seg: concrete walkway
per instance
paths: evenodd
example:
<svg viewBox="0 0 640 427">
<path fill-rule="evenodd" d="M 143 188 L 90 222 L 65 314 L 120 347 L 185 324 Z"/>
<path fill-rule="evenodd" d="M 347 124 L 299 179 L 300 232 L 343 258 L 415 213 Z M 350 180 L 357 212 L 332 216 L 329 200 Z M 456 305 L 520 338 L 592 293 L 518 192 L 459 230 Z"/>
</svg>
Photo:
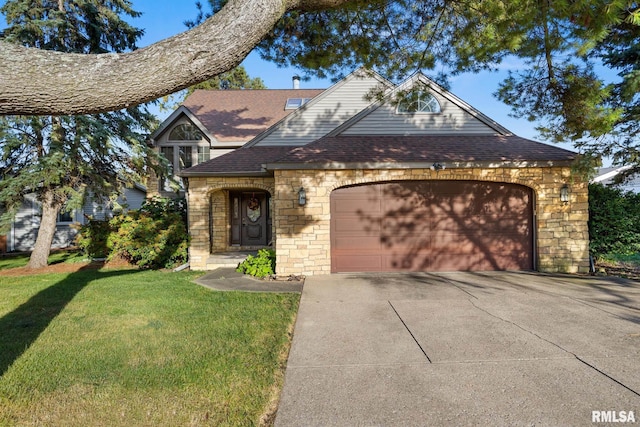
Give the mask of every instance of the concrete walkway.
<svg viewBox="0 0 640 427">
<path fill-rule="evenodd" d="M 591 420 L 634 419 L 640 426 L 640 283 L 628 280 L 518 273 L 483 273 L 335 275 L 306 278 L 284 385 L 275 426 L 456 426 L 469 425 L 492 426 L 571 426 L 602 425 Z"/>
<path fill-rule="evenodd" d="M 195 282 L 200 285 L 219 291 L 267 292 L 272 293 L 299 293 L 303 290 L 304 280 L 262 280 L 236 271 L 235 267 L 220 267 L 196 279 Z"/>
</svg>

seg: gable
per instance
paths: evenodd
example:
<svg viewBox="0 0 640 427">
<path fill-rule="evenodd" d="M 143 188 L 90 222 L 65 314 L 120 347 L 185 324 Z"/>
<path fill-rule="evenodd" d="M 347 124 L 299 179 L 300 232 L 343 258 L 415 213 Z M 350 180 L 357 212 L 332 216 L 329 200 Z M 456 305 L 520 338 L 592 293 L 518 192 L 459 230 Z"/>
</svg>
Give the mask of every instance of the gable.
<svg viewBox="0 0 640 427">
<path fill-rule="evenodd" d="M 158 129 L 151 134 L 151 138 L 156 146 L 160 143 L 165 143 L 170 141 L 169 135 L 178 125 L 190 125 L 202 135 L 202 140 L 211 143 L 215 142 L 215 138 L 211 135 L 207 129 L 202 123 L 190 110 L 183 106 L 182 106 L 177 109 L 163 122 L 161 124 Z"/>
<path fill-rule="evenodd" d="M 371 105 L 352 119 L 335 130 L 331 135 L 452 135 L 510 135 L 509 131 L 443 88 L 421 74 L 417 74 L 397 87 L 387 95 L 383 101 Z M 398 108 L 394 99 L 399 92 L 410 90 L 418 85 L 422 87 L 424 92 L 430 94 L 437 103 L 436 112 L 405 112 Z"/>
<path fill-rule="evenodd" d="M 347 121 L 371 104 L 367 97 L 373 89 L 380 88 L 384 89 L 390 87 L 390 83 L 377 74 L 358 70 L 334 85 L 305 105 L 248 143 L 248 146 L 301 146 L 321 138 Z"/>
</svg>

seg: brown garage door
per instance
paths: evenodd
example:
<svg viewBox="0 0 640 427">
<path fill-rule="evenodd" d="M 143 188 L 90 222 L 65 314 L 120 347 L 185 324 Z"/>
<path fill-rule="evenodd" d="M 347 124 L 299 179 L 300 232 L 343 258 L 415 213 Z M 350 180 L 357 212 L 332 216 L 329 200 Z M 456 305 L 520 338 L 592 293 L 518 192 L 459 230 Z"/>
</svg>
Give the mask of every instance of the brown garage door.
<svg viewBox="0 0 640 427">
<path fill-rule="evenodd" d="M 531 188 L 513 184 L 469 181 L 407 181 L 338 188 L 331 195 L 332 272 L 389 271 L 529 270 L 533 269 L 533 200 Z"/>
</svg>

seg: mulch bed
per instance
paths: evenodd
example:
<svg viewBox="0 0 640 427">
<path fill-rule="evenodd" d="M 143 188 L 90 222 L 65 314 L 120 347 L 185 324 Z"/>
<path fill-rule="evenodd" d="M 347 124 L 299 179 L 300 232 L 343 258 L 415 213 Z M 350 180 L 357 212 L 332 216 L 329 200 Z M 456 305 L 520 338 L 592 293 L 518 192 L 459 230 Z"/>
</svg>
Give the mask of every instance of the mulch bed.
<svg viewBox="0 0 640 427">
<path fill-rule="evenodd" d="M 635 266 L 631 265 L 626 265 L 622 263 L 617 265 L 603 264 L 596 263 L 595 269 L 596 271 L 596 275 L 601 276 L 605 275 L 608 276 L 614 276 L 626 278 L 634 280 L 640 280 L 640 267 Z"/>
</svg>

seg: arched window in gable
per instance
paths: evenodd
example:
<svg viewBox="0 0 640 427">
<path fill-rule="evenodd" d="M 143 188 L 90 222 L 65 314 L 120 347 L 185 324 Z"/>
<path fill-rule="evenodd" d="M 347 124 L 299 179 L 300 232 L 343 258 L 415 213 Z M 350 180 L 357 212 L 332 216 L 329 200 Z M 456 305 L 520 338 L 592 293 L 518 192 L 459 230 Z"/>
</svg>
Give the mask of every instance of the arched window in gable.
<svg viewBox="0 0 640 427">
<path fill-rule="evenodd" d="M 197 127 L 190 123 L 184 123 L 176 126 L 172 129 L 168 136 L 168 140 L 173 141 L 198 141 L 202 139 L 203 135 Z"/>
<path fill-rule="evenodd" d="M 435 97 L 425 89 L 420 89 L 407 94 L 399 103 L 397 107 L 397 113 L 439 113 L 442 111 L 439 103 Z"/>
</svg>

